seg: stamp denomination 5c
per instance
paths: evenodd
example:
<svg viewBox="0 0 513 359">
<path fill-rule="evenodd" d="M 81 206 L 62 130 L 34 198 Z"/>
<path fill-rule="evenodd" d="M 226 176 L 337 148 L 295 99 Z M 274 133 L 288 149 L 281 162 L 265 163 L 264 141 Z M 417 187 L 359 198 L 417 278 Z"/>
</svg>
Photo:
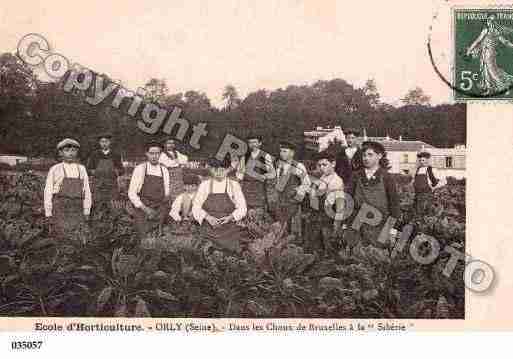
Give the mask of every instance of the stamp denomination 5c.
<svg viewBox="0 0 513 359">
<path fill-rule="evenodd" d="M 513 8 L 468 9 L 458 8 L 453 10 L 454 58 L 453 76 L 455 91 L 454 96 L 457 101 L 462 101 L 476 99 L 509 100 L 513 99 Z"/>
</svg>

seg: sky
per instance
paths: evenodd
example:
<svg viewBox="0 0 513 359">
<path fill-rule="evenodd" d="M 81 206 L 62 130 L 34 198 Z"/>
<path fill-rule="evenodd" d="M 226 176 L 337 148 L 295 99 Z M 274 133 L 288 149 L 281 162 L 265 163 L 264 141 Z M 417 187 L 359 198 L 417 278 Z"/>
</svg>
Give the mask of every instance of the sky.
<svg viewBox="0 0 513 359">
<path fill-rule="evenodd" d="M 15 52 L 19 40 L 28 33 L 38 33 L 46 38 L 54 51 L 63 55 L 70 60 L 120 80 L 125 87 L 134 90 L 153 77 L 166 79 L 171 94 L 190 90 L 204 91 L 215 105 L 220 105 L 223 88 L 228 84 L 234 85 L 242 97 L 253 91 L 264 88 L 270 90 L 295 85 L 311 84 L 316 81 L 342 78 L 358 87 L 363 86 L 367 79 L 374 78 L 384 102 L 397 105 L 408 90 L 420 85 L 432 100 L 432 104 L 451 102 L 451 93 L 434 72 L 427 53 L 426 44 L 430 28 L 437 20 L 433 18 L 444 2 L 434 0 L 370 2 L 353 2 L 329 0 L 238 1 L 154 0 L 150 2 L 91 0 L 84 2 L 48 1 L 10 1 L 3 4 L 0 10 L 0 48 L 2 52 Z M 449 23 L 438 23 L 441 52 L 449 50 Z"/>
</svg>

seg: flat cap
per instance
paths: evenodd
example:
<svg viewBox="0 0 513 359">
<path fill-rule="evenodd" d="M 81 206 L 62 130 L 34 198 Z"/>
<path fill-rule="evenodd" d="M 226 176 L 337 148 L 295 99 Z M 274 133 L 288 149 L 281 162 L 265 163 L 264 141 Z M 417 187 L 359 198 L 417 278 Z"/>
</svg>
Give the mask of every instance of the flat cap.
<svg viewBox="0 0 513 359">
<path fill-rule="evenodd" d="M 112 138 L 112 134 L 109 132 L 103 132 L 105 133 L 100 133 L 97 137 L 98 141 L 99 140 L 103 138 L 110 139 Z"/>
<path fill-rule="evenodd" d="M 69 138 L 65 138 L 57 144 L 57 149 L 59 150 L 64 147 L 69 146 L 73 146 L 79 148 L 80 148 L 80 146 L 79 142 L 73 139 Z"/>
<path fill-rule="evenodd" d="M 279 146 L 281 148 L 285 148 L 293 150 L 295 150 L 297 149 L 297 145 L 294 142 L 290 141 L 282 140 L 284 141 L 280 141 Z"/>
</svg>

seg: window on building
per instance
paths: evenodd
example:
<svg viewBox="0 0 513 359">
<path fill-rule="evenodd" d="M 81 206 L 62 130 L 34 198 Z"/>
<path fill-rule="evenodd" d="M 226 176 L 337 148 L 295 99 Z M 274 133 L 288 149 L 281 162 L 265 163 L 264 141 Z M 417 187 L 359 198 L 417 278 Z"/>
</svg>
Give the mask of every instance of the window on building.
<svg viewBox="0 0 513 359">
<path fill-rule="evenodd" d="M 408 163 L 408 154 L 406 153 L 407 154 L 403 154 L 402 157 L 402 163 Z"/>
<path fill-rule="evenodd" d="M 446 157 L 445 160 L 445 167 L 448 168 L 453 168 L 453 158 L 451 157 Z"/>
</svg>

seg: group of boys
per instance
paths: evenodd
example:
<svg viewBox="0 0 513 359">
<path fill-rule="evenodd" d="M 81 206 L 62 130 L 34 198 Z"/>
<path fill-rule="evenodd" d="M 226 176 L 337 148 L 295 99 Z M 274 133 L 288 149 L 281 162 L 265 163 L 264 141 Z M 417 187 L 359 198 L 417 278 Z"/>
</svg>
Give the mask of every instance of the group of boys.
<svg viewBox="0 0 513 359">
<path fill-rule="evenodd" d="M 279 159 L 275 160 L 261 149 L 262 138 L 253 134 L 247 138 L 249 150 L 245 156 L 230 162 L 211 160 L 208 165 L 210 172 L 209 181 L 202 181 L 198 176 L 182 174 L 189 158 L 176 149 L 175 141 L 171 138 L 163 144 L 152 142 L 146 145 L 146 161 L 134 167 L 127 195 L 134 208 L 134 220 L 139 239 L 145 237 L 155 225 L 164 223 L 169 218 L 176 222 L 194 220 L 202 225 L 208 238 L 236 251 L 241 247 L 230 242 L 242 240 L 234 223 L 246 216 L 247 208 L 264 208 L 273 218 L 290 230 L 290 222 L 300 209 L 307 196 L 317 196 L 318 210 L 312 212 L 311 225 L 307 234 L 312 247 L 329 255 L 337 246 L 348 223 L 354 220 L 356 210 L 366 203 L 380 210 L 385 221 L 388 216 L 399 217 L 399 202 L 395 182 L 388 172 L 385 148 L 379 142 L 366 141 L 360 147 L 357 142 L 358 132 L 346 131 L 346 146 L 316 154 L 316 164 L 320 176 L 316 179 L 309 176 L 305 166 L 294 159 L 297 148 L 293 142 L 280 141 Z M 76 160 L 80 144 L 72 139 L 64 139 L 56 146 L 63 161 L 52 167 L 48 173 L 44 195 L 45 213 L 52 221 L 56 235 L 64 235 L 78 226 L 94 210 L 107 206 L 119 193 L 119 178 L 124 171 L 120 155 L 111 149 L 111 135 L 99 135 L 99 148 L 89 157 L 85 166 L 78 164 Z M 434 189 L 442 184 L 434 169 L 428 163 L 430 153 L 422 152 L 418 154 L 419 162 L 413 181 L 416 194 L 414 210 L 420 215 L 424 212 Z M 363 225 L 359 233 L 362 243 L 375 243 L 383 224 L 371 228 Z M 354 210 L 352 216 L 344 213 L 347 194 L 354 200 Z M 93 197 L 90 190 L 88 173 L 94 177 Z M 228 178 L 232 171 L 234 178 Z"/>
</svg>

